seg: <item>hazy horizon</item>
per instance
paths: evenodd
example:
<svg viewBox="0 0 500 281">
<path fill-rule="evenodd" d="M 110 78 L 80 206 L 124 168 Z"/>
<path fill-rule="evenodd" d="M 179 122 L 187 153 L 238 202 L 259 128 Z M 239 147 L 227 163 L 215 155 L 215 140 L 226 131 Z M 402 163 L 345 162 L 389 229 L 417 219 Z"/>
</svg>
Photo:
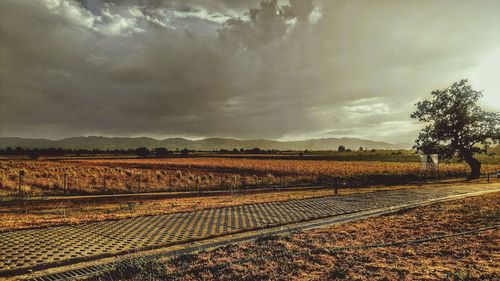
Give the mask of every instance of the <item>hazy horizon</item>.
<svg viewBox="0 0 500 281">
<path fill-rule="evenodd" d="M 365 149 L 380 149 L 384 150 L 407 149 L 412 145 L 404 144 L 395 144 L 356 138 L 335 138 L 313 139 L 290 141 L 281 141 L 265 139 L 240 139 L 218 138 L 196 139 L 175 138 L 159 139 L 144 137 L 138 137 L 134 138 L 90 136 L 88 137 L 77 137 L 54 140 L 43 139 L 7 138 L 0 137 L 0 149 L 14 148 L 18 147 L 26 149 L 41 149 L 57 147 L 67 149 L 134 149 L 140 147 L 154 148 L 163 147 L 171 150 L 182 149 L 186 148 L 196 150 L 209 151 L 225 149 L 227 150 L 240 149 L 251 149 L 258 148 L 264 150 L 269 150 L 276 149 L 282 151 L 292 150 L 295 151 L 302 151 L 306 150 L 315 151 L 336 150 L 340 145 L 357 151 L 361 146 Z"/>
<path fill-rule="evenodd" d="M 274 139 L 252 138 L 240 138 L 218 137 L 190 138 L 188 137 L 177 137 L 175 136 L 162 138 L 143 136 L 113 136 L 91 135 L 83 135 L 81 136 L 72 136 L 60 138 L 45 138 L 29 137 L 7 136 L 0 136 L 0 138 L 11 138 L 34 139 L 43 139 L 53 141 L 57 141 L 66 139 L 77 138 L 93 138 L 91 137 L 100 138 L 137 138 L 148 138 L 161 141 L 161 140 L 174 139 L 178 138 L 181 139 L 185 139 L 191 141 L 197 141 L 209 139 L 222 139 L 242 141 L 251 141 L 260 140 L 282 142 L 295 142 L 315 140 L 332 139 L 357 139 L 366 141 L 381 142 L 398 145 L 399 144 L 412 145 L 409 143 L 395 143 L 370 139 L 361 138 L 353 137 L 332 137 L 316 138 L 294 139 Z"/>
<path fill-rule="evenodd" d="M 215 137 L 241 139 L 266 139 L 282 141 L 350 137 L 393 143 L 413 143 L 421 126 L 409 118 L 415 102 L 427 98 L 432 90 L 443 88 L 463 78 L 468 78 L 475 89 L 485 91 L 481 106 L 493 111 L 500 111 L 500 83 L 497 78 L 500 67 L 500 1 L 376 1 L 286 0 L 282 1 L 238 0 L 123 0 L 6 0 L 0 3 L 0 136 L 57 139 L 77 136 L 136 137 L 201 139 Z"/>
</svg>

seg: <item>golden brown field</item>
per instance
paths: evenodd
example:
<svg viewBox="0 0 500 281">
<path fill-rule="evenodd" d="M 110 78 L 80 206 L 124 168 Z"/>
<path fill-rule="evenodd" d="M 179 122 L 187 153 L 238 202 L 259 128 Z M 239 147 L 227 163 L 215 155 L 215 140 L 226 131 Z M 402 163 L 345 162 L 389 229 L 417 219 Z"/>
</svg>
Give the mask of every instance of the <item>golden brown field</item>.
<svg viewBox="0 0 500 281">
<path fill-rule="evenodd" d="M 200 158 L 177 158 L 155 159 L 120 159 L 90 160 L 69 160 L 64 162 L 101 166 L 144 167 L 162 169 L 197 169 L 207 171 L 222 171 L 240 173 L 245 173 L 264 174 L 269 173 L 277 175 L 293 175 L 316 176 L 326 175 L 342 177 L 355 175 L 378 174 L 389 174 L 396 175 L 420 173 L 421 164 L 417 162 L 410 162 L 406 163 L 400 162 L 358 161 L 338 161 L 316 160 L 284 160 L 262 159 L 226 158 L 218 158 L 202 157 Z M 440 168 L 442 173 L 450 173 L 463 172 L 465 168 L 464 164 L 452 163 L 454 164 L 442 164 Z M 496 165 L 497 169 L 500 165 Z"/>
<path fill-rule="evenodd" d="M 397 184 L 410 181 L 425 180 L 429 175 L 422 172 L 420 164 L 415 162 L 342 161 L 261 159 L 195 157 L 191 158 L 141 159 L 80 159 L 54 160 L 0 160 L 0 195 L 15 194 L 19 192 L 19 175 L 23 174 L 21 181 L 21 194 L 31 196 L 61 194 L 86 194 L 167 191 L 204 190 L 216 189 L 229 190 L 260 187 L 304 185 L 310 184 L 331 185 L 334 177 L 339 178 L 339 182 L 349 186 L 363 186 L 375 184 Z M 449 164 L 441 164 L 439 173 L 441 177 L 452 177 L 465 176 L 467 169 L 464 164 L 453 163 Z M 482 169 L 483 173 L 500 170 L 500 164 L 485 164 Z"/>
<path fill-rule="evenodd" d="M 254 186 L 265 187 L 284 183 L 284 179 L 278 178 L 271 174 L 267 174 L 259 176 L 251 174 L 244 174 L 201 170 L 197 167 L 179 167 L 175 166 L 165 167 L 150 166 L 146 164 L 140 167 L 115 164 L 104 165 L 90 161 L 85 160 L 68 162 L 64 161 L 54 161 L 9 160 L 0 162 L 0 194 L 14 194 L 18 192 L 19 184 L 19 174 L 23 173 L 21 185 L 22 194 L 31 196 L 42 195 L 51 195 L 64 193 L 75 194 L 85 194 L 108 193 L 170 191 L 200 190 L 217 189 L 232 190 L 242 186 L 250 187 Z M 295 181 L 303 180 L 303 177 L 294 177 Z"/>
</svg>

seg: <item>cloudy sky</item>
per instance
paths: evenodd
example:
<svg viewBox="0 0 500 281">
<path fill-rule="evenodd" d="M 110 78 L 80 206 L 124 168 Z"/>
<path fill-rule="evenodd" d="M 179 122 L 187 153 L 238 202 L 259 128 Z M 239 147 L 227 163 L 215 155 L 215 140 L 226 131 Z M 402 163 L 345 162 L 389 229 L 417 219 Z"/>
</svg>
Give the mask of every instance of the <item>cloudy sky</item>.
<svg viewBox="0 0 500 281">
<path fill-rule="evenodd" d="M 500 111 L 500 1 L 412 1 L 290 0 L 274 2 L 251 0 L 1 0 L 0 8 L 0 136 L 12 136 L 58 138 L 83 135 L 171 137 L 176 136 L 192 138 L 214 137 L 296 139 L 350 136 L 401 143 L 412 142 L 419 127 L 409 117 L 416 101 L 427 97 L 431 90 L 445 87 L 457 80 L 468 78 L 477 89 L 484 91 L 483 105 L 491 110 Z"/>
</svg>

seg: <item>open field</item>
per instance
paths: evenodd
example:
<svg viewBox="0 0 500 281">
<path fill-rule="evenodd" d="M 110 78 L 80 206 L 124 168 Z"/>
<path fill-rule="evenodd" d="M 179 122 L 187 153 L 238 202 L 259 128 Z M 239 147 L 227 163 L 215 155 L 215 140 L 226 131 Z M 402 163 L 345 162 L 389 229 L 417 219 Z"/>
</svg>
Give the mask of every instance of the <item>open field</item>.
<svg viewBox="0 0 500 281">
<path fill-rule="evenodd" d="M 500 232 L 497 228 L 474 231 L 500 224 L 500 192 L 486 195 L 422 207 L 389 215 L 282 236 L 265 238 L 237 245 L 233 245 L 193 254 L 184 255 L 171 259 L 162 259 L 118 265 L 112 270 L 89 280 L 304 280 L 499 280 L 500 272 L 498 266 L 500 262 Z M 462 232 L 470 232 L 465 234 L 447 237 Z M 424 238 L 431 238 L 427 241 L 417 241 Z"/>
<path fill-rule="evenodd" d="M 232 157 L 186 157 L 188 158 L 137 159 L 89 159 L 25 160 L 13 159 L 0 161 L 0 195 L 16 195 L 21 188 L 21 195 L 34 196 L 41 196 L 59 194 L 89 194 L 201 190 L 229 190 L 270 187 L 309 185 L 344 185 L 349 187 L 379 184 L 397 184 L 425 180 L 436 177 L 436 173 L 430 174 L 422 171 L 420 163 L 416 162 L 350 161 L 282 159 L 263 159 Z M 439 176 L 445 178 L 464 177 L 468 170 L 464 163 L 442 163 L 439 168 Z M 483 173 L 494 172 L 500 169 L 500 163 L 483 165 Z"/>
</svg>

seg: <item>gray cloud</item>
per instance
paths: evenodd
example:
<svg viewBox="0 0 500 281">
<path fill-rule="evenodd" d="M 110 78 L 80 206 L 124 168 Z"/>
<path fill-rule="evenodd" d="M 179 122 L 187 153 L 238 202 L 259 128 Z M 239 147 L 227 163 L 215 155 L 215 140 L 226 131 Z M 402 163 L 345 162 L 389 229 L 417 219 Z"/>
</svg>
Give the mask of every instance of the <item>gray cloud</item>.
<svg viewBox="0 0 500 281">
<path fill-rule="evenodd" d="M 337 136 L 356 136 L 398 142 L 411 141 L 418 127 L 408 117 L 416 100 L 426 96 L 432 89 L 444 87 L 453 81 L 472 75 L 485 55 L 500 47 L 500 6 L 498 1 L 484 1 L 480 4 L 469 1 L 376 1 L 309 1 L 301 0 L 273 2 L 218 0 L 202 1 L 150 0 L 135 1 L 85 0 L 74 1 L 50 0 L 39 1 L 7 0 L 0 2 L 0 91 L 0 134 L 52 138 L 94 134 L 127 136 L 131 135 L 204 137 L 219 136 L 243 138 L 295 138 Z"/>
</svg>

